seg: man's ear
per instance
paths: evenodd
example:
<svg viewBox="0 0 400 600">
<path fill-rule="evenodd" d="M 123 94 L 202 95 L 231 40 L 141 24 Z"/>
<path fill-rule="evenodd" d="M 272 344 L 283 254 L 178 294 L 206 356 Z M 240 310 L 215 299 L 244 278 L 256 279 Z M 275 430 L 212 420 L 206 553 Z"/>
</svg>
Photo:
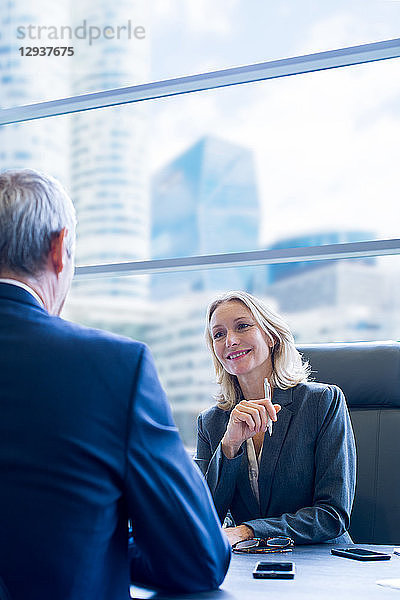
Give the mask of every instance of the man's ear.
<svg viewBox="0 0 400 600">
<path fill-rule="evenodd" d="M 51 241 L 50 256 L 51 262 L 54 268 L 54 270 L 57 276 L 60 274 L 64 267 L 64 249 L 66 233 L 66 228 L 63 228 L 60 232 L 54 235 Z"/>
</svg>

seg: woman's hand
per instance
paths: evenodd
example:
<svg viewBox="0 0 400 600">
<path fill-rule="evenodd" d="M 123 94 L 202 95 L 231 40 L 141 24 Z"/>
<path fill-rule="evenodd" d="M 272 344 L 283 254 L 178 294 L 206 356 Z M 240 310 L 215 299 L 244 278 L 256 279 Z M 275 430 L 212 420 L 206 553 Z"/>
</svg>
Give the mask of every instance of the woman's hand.
<svg viewBox="0 0 400 600">
<path fill-rule="evenodd" d="M 254 537 L 254 533 L 252 529 L 244 524 L 239 526 L 233 527 L 223 528 L 223 532 L 225 533 L 231 546 L 240 541 L 251 539 Z"/>
<path fill-rule="evenodd" d="M 272 404 L 271 400 L 262 397 L 262 399 L 249 401 L 243 400 L 235 406 L 231 413 L 226 431 L 221 441 L 222 450 L 227 458 L 234 458 L 243 442 L 260 432 L 265 432 L 267 428 L 268 416 L 274 421 L 278 420 L 276 416 L 281 408 L 279 404 Z"/>
</svg>

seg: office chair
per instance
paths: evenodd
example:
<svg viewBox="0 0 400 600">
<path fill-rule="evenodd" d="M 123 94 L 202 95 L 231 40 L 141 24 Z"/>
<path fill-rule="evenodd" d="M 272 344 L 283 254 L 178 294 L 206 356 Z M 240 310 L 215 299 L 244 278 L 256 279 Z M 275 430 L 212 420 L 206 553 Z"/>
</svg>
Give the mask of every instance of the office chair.
<svg viewBox="0 0 400 600">
<path fill-rule="evenodd" d="M 304 358 L 308 360 L 312 368 L 312 380 L 336 384 L 345 392 L 355 435 L 357 451 L 357 485 L 349 532 L 355 543 L 366 543 L 400 545 L 400 469 L 398 464 L 400 455 L 400 342 L 379 342 L 338 343 L 298 346 Z"/>
</svg>

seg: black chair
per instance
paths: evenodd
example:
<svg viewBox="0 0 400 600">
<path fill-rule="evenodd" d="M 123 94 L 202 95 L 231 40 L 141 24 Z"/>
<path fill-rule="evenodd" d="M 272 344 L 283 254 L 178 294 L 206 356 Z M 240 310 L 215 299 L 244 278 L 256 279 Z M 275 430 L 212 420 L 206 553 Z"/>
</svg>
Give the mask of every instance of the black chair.
<svg viewBox="0 0 400 600">
<path fill-rule="evenodd" d="M 356 440 L 358 469 L 356 494 L 351 520 L 350 533 L 355 543 L 367 543 L 400 545 L 400 470 L 399 466 L 400 450 L 400 342 L 361 342 L 359 343 L 340 343 L 309 345 L 298 347 L 304 358 L 308 360 L 312 368 L 312 380 L 337 384 L 345 393 L 350 413 Z"/>
</svg>

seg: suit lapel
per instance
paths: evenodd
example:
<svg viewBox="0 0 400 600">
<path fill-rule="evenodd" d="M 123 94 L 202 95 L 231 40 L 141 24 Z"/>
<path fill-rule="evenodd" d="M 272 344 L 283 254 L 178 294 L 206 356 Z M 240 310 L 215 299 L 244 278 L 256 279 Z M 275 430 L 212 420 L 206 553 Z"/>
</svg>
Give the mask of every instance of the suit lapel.
<svg viewBox="0 0 400 600">
<path fill-rule="evenodd" d="M 287 406 L 292 403 L 292 393 L 293 387 L 286 390 L 276 388 L 273 397 L 273 403 L 281 404 L 282 408 L 278 415 L 278 420 L 273 425 L 273 430 L 271 438 L 266 431 L 261 457 L 259 475 L 259 488 L 261 515 L 265 515 L 269 503 L 273 478 L 277 463 L 288 429 L 293 413 Z"/>
</svg>

